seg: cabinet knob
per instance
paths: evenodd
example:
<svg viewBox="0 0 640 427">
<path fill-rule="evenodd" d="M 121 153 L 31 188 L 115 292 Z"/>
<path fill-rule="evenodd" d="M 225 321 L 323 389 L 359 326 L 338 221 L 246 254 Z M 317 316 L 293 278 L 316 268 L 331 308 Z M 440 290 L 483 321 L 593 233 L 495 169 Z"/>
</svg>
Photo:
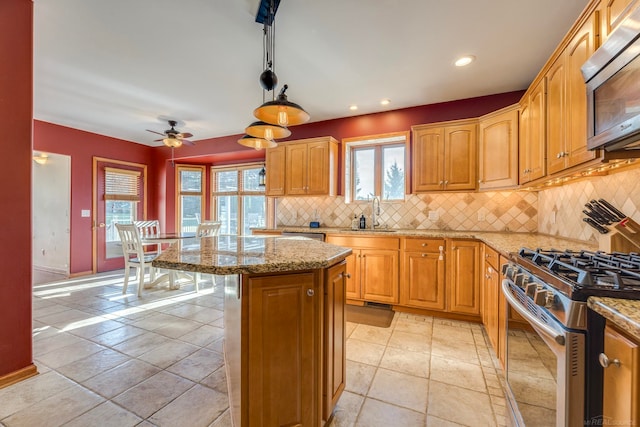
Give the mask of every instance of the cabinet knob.
<svg viewBox="0 0 640 427">
<path fill-rule="evenodd" d="M 428 254 L 424 253 L 422 253 L 421 256 L 424 257 L 428 256 Z"/>
<path fill-rule="evenodd" d="M 347 272 L 344 276 L 349 279 L 351 278 L 351 275 L 348 273 Z"/>
<path fill-rule="evenodd" d="M 448 180 L 445 180 L 444 183 L 445 186 L 448 185 Z"/>
<path fill-rule="evenodd" d="M 308 289 L 307 291 L 307 295 L 310 297 L 314 296 L 314 292 L 315 293 L 313 289 Z"/>
<path fill-rule="evenodd" d="M 599 361 L 600 365 L 604 368 L 607 368 L 612 365 L 619 367 L 621 366 L 619 359 L 615 359 L 611 360 L 608 357 L 605 353 L 600 353 L 599 357 Z"/>
<path fill-rule="evenodd" d="M 425 247 L 429 244 L 425 243 L 422 243 L 421 246 L 423 247 Z"/>
<path fill-rule="evenodd" d="M 439 181 L 439 185 L 443 185 L 444 181 L 440 180 L 442 181 Z"/>
</svg>

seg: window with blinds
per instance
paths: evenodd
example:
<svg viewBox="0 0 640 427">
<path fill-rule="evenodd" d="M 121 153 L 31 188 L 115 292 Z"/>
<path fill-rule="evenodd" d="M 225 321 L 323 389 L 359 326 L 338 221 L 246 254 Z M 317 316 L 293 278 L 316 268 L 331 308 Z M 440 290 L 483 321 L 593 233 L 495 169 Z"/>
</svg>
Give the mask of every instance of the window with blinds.
<svg viewBox="0 0 640 427">
<path fill-rule="evenodd" d="M 105 167 L 105 187 L 104 196 L 105 200 L 123 200 L 140 202 L 141 198 L 141 172 L 129 170 Z"/>
</svg>

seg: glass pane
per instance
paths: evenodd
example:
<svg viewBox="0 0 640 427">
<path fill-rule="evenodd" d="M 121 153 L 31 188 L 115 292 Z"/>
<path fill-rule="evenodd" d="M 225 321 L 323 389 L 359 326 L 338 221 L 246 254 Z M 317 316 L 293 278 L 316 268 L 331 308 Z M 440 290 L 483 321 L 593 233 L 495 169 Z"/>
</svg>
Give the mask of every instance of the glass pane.
<svg viewBox="0 0 640 427">
<path fill-rule="evenodd" d="M 243 191 L 259 191 L 264 192 L 265 186 L 259 186 L 259 173 L 262 167 L 254 169 L 247 169 L 243 170 Z"/>
<path fill-rule="evenodd" d="M 251 235 L 251 228 L 265 227 L 266 221 L 265 196 L 244 196 L 242 200 L 243 206 L 243 226 L 242 235 Z"/>
<path fill-rule="evenodd" d="M 105 203 L 105 226 L 106 237 L 105 241 L 106 247 L 106 258 L 114 258 L 123 256 L 122 248 L 117 230 L 114 224 L 121 223 L 131 223 L 137 219 L 137 202 L 133 201 L 106 200 Z"/>
<path fill-rule="evenodd" d="M 355 200 L 367 200 L 370 194 L 374 192 L 374 167 L 375 151 L 372 147 L 365 149 L 358 149 L 353 151 L 354 159 L 354 173 L 353 192 Z"/>
<path fill-rule="evenodd" d="M 405 146 L 391 146 L 389 147 L 383 147 L 383 169 L 384 191 L 382 197 L 385 200 L 395 200 L 404 199 L 405 183 L 405 175 L 404 171 L 405 159 Z"/>
<path fill-rule="evenodd" d="M 180 232 L 196 233 L 197 224 L 200 222 L 201 206 L 202 197 L 201 196 L 181 196 L 181 227 Z"/>
<path fill-rule="evenodd" d="M 217 196 L 217 220 L 221 222 L 220 234 L 226 234 L 237 235 L 238 231 L 238 196 Z"/>
<path fill-rule="evenodd" d="M 202 191 L 202 171 L 186 171 L 182 170 L 184 171 L 180 171 L 180 175 L 181 191 L 198 192 Z"/>
<path fill-rule="evenodd" d="M 221 172 L 216 172 L 216 192 L 225 192 L 238 191 L 238 175 L 237 171 L 225 171 Z"/>
</svg>

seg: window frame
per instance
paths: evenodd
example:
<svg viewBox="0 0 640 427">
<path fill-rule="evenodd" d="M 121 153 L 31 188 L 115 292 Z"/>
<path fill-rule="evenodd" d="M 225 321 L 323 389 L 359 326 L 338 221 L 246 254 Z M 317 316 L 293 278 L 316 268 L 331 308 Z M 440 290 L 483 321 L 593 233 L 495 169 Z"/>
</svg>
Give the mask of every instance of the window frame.
<svg viewBox="0 0 640 427">
<path fill-rule="evenodd" d="M 176 230 L 181 233 L 182 229 L 182 196 L 200 196 L 201 200 L 200 205 L 200 220 L 202 220 L 204 212 L 206 208 L 206 201 L 205 197 L 206 191 L 206 166 L 192 165 L 176 165 L 175 170 L 176 195 L 175 214 L 175 218 Z M 201 174 L 201 191 L 182 191 L 182 177 L 181 172 L 188 171 L 194 172 L 198 170 Z"/>
<path fill-rule="evenodd" d="M 253 162 L 243 164 L 219 166 L 212 166 L 210 169 L 211 175 L 210 179 L 211 187 L 211 208 L 213 221 L 219 221 L 218 214 L 218 196 L 236 196 L 238 204 L 238 220 L 236 226 L 236 235 L 241 236 L 242 234 L 244 222 L 244 212 L 243 197 L 248 196 L 260 196 L 264 197 L 265 210 L 265 216 L 264 220 L 265 226 L 269 223 L 268 216 L 269 206 L 268 199 L 266 195 L 266 186 L 262 187 L 262 191 L 250 190 L 244 189 L 244 180 L 242 176 L 245 170 L 252 169 L 262 169 L 264 162 Z M 238 189 L 235 191 L 217 191 L 216 178 L 218 172 L 229 172 L 236 171 L 238 180 Z"/>
<path fill-rule="evenodd" d="M 366 148 L 374 148 L 374 194 L 383 202 L 393 203 L 394 202 L 404 202 L 407 196 L 410 192 L 410 131 L 397 132 L 342 139 L 343 152 L 342 173 L 343 181 L 342 188 L 346 203 L 368 203 L 367 200 L 355 200 L 353 175 L 354 167 L 354 151 Z M 384 180 L 382 166 L 382 148 L 391 146 L 404 146 L 404 192 L 402 199 L 384 199 L 382 194 L 384 187 Z"/>
</svg>

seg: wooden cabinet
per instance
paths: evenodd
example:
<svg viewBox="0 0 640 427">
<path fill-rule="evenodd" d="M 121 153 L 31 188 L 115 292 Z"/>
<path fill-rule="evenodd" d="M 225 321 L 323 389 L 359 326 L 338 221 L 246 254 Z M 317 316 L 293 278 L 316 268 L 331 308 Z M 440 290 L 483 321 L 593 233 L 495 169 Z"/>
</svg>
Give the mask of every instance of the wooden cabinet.
<svg viewBox="0 0 640 427">
<path fill-rule="evenodd" d="M 501 281 L 501 277 L 499 261 L 499 254 L 489 246 L 483 245 L 484 260 L 483 261 L 483 273 L 482 278 L 483 282 L 482 301 L 482 318 L 485 329 L 492 345 L 496 353 L 499 354 L 500 344 L 500 327 L 505 328 L 506 325 L 501 325 L 500 320 L 504 320 L 504 316 L 500 316 L 500 306 L 499 302 L 501 293 L 500 285 Z"/>
<path fill-rule="evenodd" d="M 447 239 L 448 247 L 447 257 L 448 281 L 447 285 L 448 291 L 448 312 L 457 313 L 469 315 L 480 315 L 480 242 L 476 241 L 454 239 L 452 240 Z"/>
<path fill-rule="evenodd" d="M 241 357 L 247 357 L 247 398 L 243 400 L 243 425 L 319 425 L 321 416 L 320 410 L 321 394 L 321 362 L 313 355 L 319 355 L 322 347 L 320 339 L 321 328 L 319 311 L 322 306 L 322 288 L 317 271 L 282 275 L 247 277 L 243 284 L 243 294 L 247 296 L 246 307 L 248 328 L 246 354 Z"/>
<path fill-rule="evenodd" d="M 549 175 L 596 158 L 596 151 L 587 151 L 587 110 L 586 87 L 580 68 L 596 49 L 596 15 L 592 14 L 577 32 L 564 50 L 552 65 L 546 75 L 547 85 L 547 170 Z"/>
<path fill-rule="evenodd" d="M 446 245 L 444 239 L 429 239 L 408 237 L 404 239 L 401 272 L 400 305 L 442 311 L 446 309 L 445 283 L 445 261 L 444 257 Z"/>
<path fill-rule="evenodd" d="M 611 33 L 624 19 L 632 10 L 631 4 L 634 0 L 601 0 L 596 9 L 599 13 L 600 19 L 600 46 L 608 38 Z"/>
<path fill-rule="evenodd" d="M 638 425 L 640 421 L 640 353 L 638 341 L 634 340 L 607 323 L 604 339 L 604 351 L 600 356 L 601 364 L 608 365 L 604 370 L 603 383 L 603 420 L 609 420 L 624 425 Z"/>
<path fill-rule="evenodd" d="M 544 78 L 524 96 L 521 102 L 521 109 L 519 135 L 519 183 L 524 184 L 546 176 L 546 103 L 545 90 L 546 81 Z"/>
<path fill-rule="evenodd" d="M 412 126 L 412 192 L 475 190 L 477 178 L 477 120 L 465 120 L 427 125 Z"/>
<path fill-rule="evenodd" d="M 347 236 L 337 235 L 327 235 L 327 242 L 353 249 L 353 253 L 346 259 L 348 276 L 346 286 L 346 297 L 350 300 L 361 300 L 391 304 L 397 304 L 399 300 L 398 294 L 399 276 L 399 238 Z"/>
<path fill-rule="evenodd" d="M 282 144 L 276 147 L 267 149 L 265 155 L 265 169 L 267 172 L 265 178 L 265 194 L 268 196 L 285 196 L 285 148 Z"/>
<path fill-rule="evenodd" d="M 320 137 L 302 140 L 279 143 L 277 147 L 266 150 L 265 158 L 266 172 L 266 186 L 265 191 L 267 196 L 310 195 L 322 195 L 333 196 L 337 194 L 337 169 L 338 143 L 333 137 Z"/>
<path fill-rule="evenodd" d="M 478 185 L 480 190 L 516 187 L 518 183 L 518 139 L 519 105 L 515 105 L 484 116 L 479 119 L 479 176 Z"/>
<path fill-rule="evenodd" d="M 335 195 L 337 188 L 337 141 L 332 138 L 314 138 L 306 140 L 285 144 L 286 156 L 286 164 L 285 195 Z"/>
<path fill-rule="evenodd" d="M 328 420 L 332 413 L 345 387 L 346 381 L 346 328 L 345 305 L 346 297 L 345 293 L 346 277 L 346 263 L 342 262 L 327 269 L 324 290 L 324 309 L 323 350 L 324 354 L 323 363 L 323 420 Z"/>
</svg>

